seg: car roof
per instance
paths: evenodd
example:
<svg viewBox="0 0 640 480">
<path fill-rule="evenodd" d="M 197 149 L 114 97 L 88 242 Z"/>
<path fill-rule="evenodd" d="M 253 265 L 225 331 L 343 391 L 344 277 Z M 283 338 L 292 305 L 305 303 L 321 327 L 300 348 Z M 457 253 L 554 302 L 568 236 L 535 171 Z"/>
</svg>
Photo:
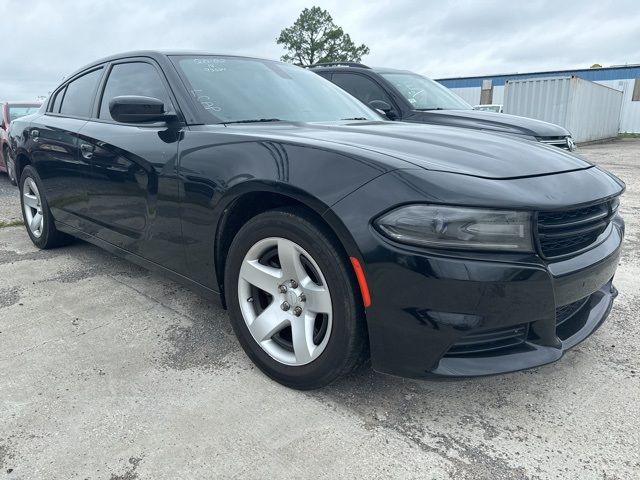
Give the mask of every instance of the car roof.
<svg viewBox="0 0 640 480">
<path fill-rule="evenodd" d="M 373 72 L 379 74 L 394 73 L 416 75 L 421 75 L 409 70 L 381 67 L 369 67 L 365 65 L 351 64 L 349 63 L 351 62 L 339 63 L 337 61 L 335 65 L 328 65 L 318 64 L 307 67 L 312 71 L 317 72 L 343 72 L 348 71 L 369 72 Z"/>
<path fill-rule="evenodd" d="M 69 75 L 65 77 L 65 81 L 70 78 L 92 67 L 111 61 L 135 57 L 148 57 L 156 60 L 166 58 L 172 56 L 193 56 L 197 55 L 233 57 L 269 61 L 283 63 L 276 60 L 268 59 L 256 57 L 223 53 L 215 53 L 203 51 L 189 50 L 138 50 L 119 53 L 104 57 L 96 60 L 74 71 Z"/>
<path fill-rule="evenodd" d="M 414 72 L 407 70 L 402 69 L 384 68 L 373 67 L 372 69 L 377 73 L 383 74 L 386 73 L 398 73 L 407 74 L 420 75 L 415 72 Z"/>
</svg>

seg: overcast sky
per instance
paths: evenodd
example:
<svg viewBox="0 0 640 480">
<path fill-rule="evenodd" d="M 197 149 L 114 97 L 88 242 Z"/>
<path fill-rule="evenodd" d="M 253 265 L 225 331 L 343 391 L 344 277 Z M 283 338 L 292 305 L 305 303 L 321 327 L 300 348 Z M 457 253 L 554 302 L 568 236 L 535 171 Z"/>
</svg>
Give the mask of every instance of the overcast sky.
<svg viewBox="0 0 640 480">
<path fill-rule="evenodd" d="M 113 53 L 142 49 L 189 49 L 250 55 L 278 59 L 284 52 L 274 41 L 281 29 L 291 25 L 304 7 L 318 5 L 328 10 L 336 22 L 358 43 L 366 43 L 372 51 L 362 61 L 372 65 L 409 69 L 435 78 L 587 67 L 596 62 L 603 65 L 640 63 L 640 5 L 637 0 L 601 1 L 512 1 L 334 0 L 299 1 L 295 0 L 216 0 L 144 1 L 54 0 L 48 1 L 0 0 L 0 22 L 3 38 L 0 54 L 0 99 L 30 99 L 49 93 L 64 76 L 91 61 Z"/>
</svg>

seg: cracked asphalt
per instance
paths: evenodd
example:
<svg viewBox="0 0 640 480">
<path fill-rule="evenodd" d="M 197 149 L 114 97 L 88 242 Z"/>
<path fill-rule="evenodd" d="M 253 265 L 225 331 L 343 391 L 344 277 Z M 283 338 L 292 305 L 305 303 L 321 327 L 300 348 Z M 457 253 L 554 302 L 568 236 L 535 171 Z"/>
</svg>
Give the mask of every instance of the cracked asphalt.
<svg viewBox="0 0 640 480">
<path fill-rule="evenodd" d="M 43 252 L 33 248 L 23 227 L 0 227 L 0 478 L 13 479 L 313 478 L 518 479 L 538 478 L 623 479 L 640 478 L 640 280 L 640 140 L 624 140 L 581 148 L 579 153 L 618 174 L 628 185 L 620 208 L 627 222 L 626 243 L 615 282 L 620 292 L 608 321 L 595 334 L 556 363 L 528 371 L 488 378 L 447 381 L 415 381 L 386 376 L 365 370 L 316 392 L 298 392 L 281 387 L 261 374 L 245 356 L 234 337 L 225 312 L 164 277 L 153 274 L 80 241 L 66 248 Z M 20 219 L 17 191 L 0 174 L 0 221 Z"/>
</svg>

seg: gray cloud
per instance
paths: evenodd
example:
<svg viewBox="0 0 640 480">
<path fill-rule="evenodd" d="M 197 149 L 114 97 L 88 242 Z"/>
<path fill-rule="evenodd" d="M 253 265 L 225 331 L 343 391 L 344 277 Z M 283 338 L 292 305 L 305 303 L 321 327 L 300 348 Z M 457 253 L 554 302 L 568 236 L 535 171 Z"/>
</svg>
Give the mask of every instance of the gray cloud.
<svg viewBox="0 0 640 480">
<path fill-rule="evenodd" d="M 492 73 L 587 67 L 593 63 L 610 64 L 640 63 L 640 11 L 635 0 L 608 1 L 482 1 L 460 0 L 451 2 L 412 0 L 353 1 L 319 0 L 312 2 L 285 0 L 274 2 L 239 0 L 232 2 L 183 0 L 176 4 L 154 1 L 32 1 L 26 6 L 22 0 L 5 0 L 2 10 L 3 47 L 0 51 L 0 98 L 27 99 L 50 92 L 64 76 L 90 61 L 117 52 L 142 49 L 187 49 L 251 55 L 278 59 L 283 52 L 274 42 L 281 29 L 291 24 L 305 6 L 316 4 L 329 10 L 337 24 L 343 27 L 357 43 L 364 42 L 372 49 L 364 61 L 372 65 L 411 69 L 434 77 L 473 75 Z"/>
</svg>

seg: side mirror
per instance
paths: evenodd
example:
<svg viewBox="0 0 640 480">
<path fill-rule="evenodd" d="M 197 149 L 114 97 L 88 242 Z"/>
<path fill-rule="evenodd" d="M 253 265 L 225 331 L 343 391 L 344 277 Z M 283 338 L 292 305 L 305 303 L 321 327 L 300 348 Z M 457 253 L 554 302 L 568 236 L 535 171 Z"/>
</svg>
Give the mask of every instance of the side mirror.
<svg viewBox="0 0 640 480">
<path fill-rule="evenodd" d="M 112 118 L 118 122 L 127 123 L 138 123 L 164 121 L 167 122 L 178 117 L 174 112 L 165 112 L 164 103 L 160 100 L 156 98 L 141 96 L 118 96 L 110 100 L 109 105 L 109 110 Z"/>
<path fill-rule="evenodd" d="M 369 106 L 374 109 L 377 110 L 387 117 L 392 120 L 396 118 L 396 116 L 393 111 L 392 107 L 387 102 L 380 100 L 374 100 L 369 102 Z"/>
<path fill-rule="evenodd" d="M 0 124 L 0 129 L 1 129 L 6 131 L 7 129 L 7 125 L 3 119 Z"/>
</svg>

